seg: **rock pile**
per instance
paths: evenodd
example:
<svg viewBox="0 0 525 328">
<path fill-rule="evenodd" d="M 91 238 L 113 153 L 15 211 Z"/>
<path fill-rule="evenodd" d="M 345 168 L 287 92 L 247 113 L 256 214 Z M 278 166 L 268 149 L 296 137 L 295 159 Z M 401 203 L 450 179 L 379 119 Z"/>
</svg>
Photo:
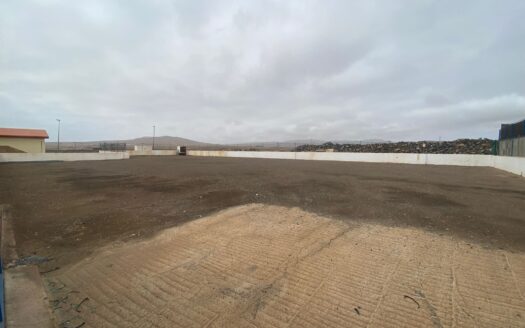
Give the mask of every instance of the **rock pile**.
<svg viewBox="0 0 525 328">
<path fill-rule="evenodd" d="M 445 154 L 493 154 L 495 148 L 494 146 L 496 141 L 489 139 L 459 139 L 454 141 L 443 141 L 441 142 L 435 141 L 401 142 L 391 143 L 364 144 L 335 144 L 330 142 L 320 145 L 303 145 L 296 147 L 296 151 L 325 151 L 329 149 L 338 152 L 352 152 L 375 153 L 422 153 Z"/>
</svg>

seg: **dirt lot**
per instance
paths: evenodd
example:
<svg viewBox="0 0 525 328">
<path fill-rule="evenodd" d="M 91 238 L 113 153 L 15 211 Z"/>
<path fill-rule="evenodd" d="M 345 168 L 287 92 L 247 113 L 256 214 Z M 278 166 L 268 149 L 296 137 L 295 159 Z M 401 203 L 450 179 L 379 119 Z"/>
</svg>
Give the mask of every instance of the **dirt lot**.
<svg viewBox="0 0 525 328">
<path fill-rule="evenodd" d="M 525 286 L 525 255 L 492 250 L 412 228 L 391 228 L 380 225 L 355 224 L 318 216 L 298 209 L 257 204 L 235 207 L 179 227 L 166 230 L 153 239 L 120 247 L 109 247 L 67 269 L 53 272 L 46 279 L 54 310 L 64 327 L 76 327 L 84 323 L 84 327 L 378 327 L 518 327 L 524 324 L 525 300 L 520 292 Z"/>
<path fill-rule="evenodd" d="M 295 307 L 301 299 L 294 291 L 291 296 L 282 295 L 283 290 L 264 287 L 281 275 L 288 256 L 299 257 L 302 251 L 337 239 L 337 247 L 312 257 L 316 262 L 337 259 L 330 272 L 322 271 L 324 267 L 304 267 L 332 288 L 349 288 L 348 293 L 355 294 L 357 288 L 366 305 L 343 298 L 332 304 L 325 298 L 315 298 L 306 302 L 329 302 L 310 309 L 322 320 L 334 306 L 358 315 L 356 322 L 363 325 L 376 322 L 379 313 L 393 323 L 420 321 L 420 313 L 402 321 L 411 304 L 432 314 L 427 317 L 434 326 L 461 325 L 462 322 L 479 325 L 521 326 L 523 310 L 523 253 L 525 250 L 525 179 L 491 168 L 402 165 L 203 157 L 140 157 L 128 161 L 0 164 L 0 204 L 10 204 L 18 253 L 21 258 L 34 254 L 52 259 L 40 265 L 52 297 L 61 283 L 87 294 L 96 308 L 90 308 L 93 316 L 82 315 L 78 317 L 93 326 L 169 327 L 172 321 L 182 320 L 172 308 L 187 309 L 175 302 L 187 302 L 188 308 L 203 306 L 202 312 L 188 323 L 221 325 L 226 320 L 249 326 L 261 323 L 258 314 L 249 320 L 241 314 L 216 318 L 217 313 L 229 313 L 243 303 L 247 312 L 253 311 L 254 304 L 266 304 L 260 293 L 269 293 L 270 303 L 283 302 L 283 307 Z M 206 238 L 211 245 L 200 247 L 198 238 L 186 245 L 170 244 L 171 253 L 142 243 L 160 244 L 151 238 L 167 228 L 180 226 L 180 230 L 191 225 L 180 225 L 239 204 L 266 204 L 267 213 L 255 215 L 264 224 L 258 238 L 288 239 L 291 243 L 274 250 L 268 245 L 256 242 L 254 252 L 247 255 L 240 250 L 239 259 L 229 247 L 238 241 L 251 240 L 250 224 L 236 238 L 228 234 L 242 224 L 242 215 Z M 188 295 L 172 286 L 181 298 L 170 298 L 154 288 L 167 288 L 165 285 L 154 287 L 155 279 L 147 283 L 141 270 L 152 270 L 155 275 L 174 268 L 186 268 L 179 281 L 172 277 L 170 282 L 184 284 L 190 277 L 206 277 L 202 270 L 208 270 L 205 259 L 196 261 L 192 254 L 202 256 L 217 239 L 217 255 L 231 256 L 215 264 L 222 268 L 207 273 L 215 276 L 187 285 L 203 292 Z M 147 309 L 150 296 L 142 294 L 140 307 L 149 314 L 129 319 L 130 321 L 106 322 L 101 311 L 123 311 L 120 315 L 129 318 L 126 311 L 133 311 L 136 295 L 124 292 L 131 288 L 124 283 L 109 288 L 105 284 L 90 290 L 83 281 L 90 281 L 84 274 L 98 272 L 109 277 L 137 269 L 137 276 L 130 276 L 129 283 L 138 283 L 139 288 L 129 293 L 152 293 L 160 298 L 157 310 Z M 283 220 L 298 220 L 300 226 L 308 227 L 313 222 L 328 220 L 313 230 L 319 239 L 305 239 L 302 236 L 307 230 L 289 236 L 287 228 L 271 232 Z M 293 317 L 282 317 L 276 326 L 307 326 L 301 311 L 289 310 Z M 396 319 L 379 310 L 393 296 L 389 290 L 400 288 L 391 309 Z M 295 286 L 300 290 L 316 286 L 320 289 L 307 295 L 319 295 L 327 285 L 318 281 Z M 415 289 L 413 272 L 436 281 Z M 259 267 L 252 275 L 248 268 L 236 267 L 241 260 Z M 262 266 L 259 257 L 274 252 L 274 260 Z M 219 307 L 208 307 L 207 301 L 223 297 Z M 338 277 L 355 269 L 361 278 Z M 114 259 L 138 257 L 130 266 Z M 113 254 L 108 263 L 103 259 L 109 248 Z M 338 238 L 338 231 L 357 230 Z M 358 245 L 370 246 L 372 256 Z M 378 261 L 386 266 L 378 268 L 372 265 Z M 354 259 L 339 254 L 356 254 Z M 233 279 L 242 271 L 242 280 Z M 198 235 L 205 230 L 189 230 Z"/>
<path fill-rule="evenodd" d="M 345 220 L 381 223 L 390 226 L 414 226 L 444 234 L 457 236 L 488 247 L 525 251 L 525 179 L 491 168 L 480 168 L 301 161 L 188 157 L 143 157 L 119 161 L 7 164 L 0 165 L 0 203 L 11 203 L 19 256 L 35 254 L 54 257 L 54 261 L 45 265 L 62 267 L 80 260 L 96 248 L 115 241 L 125 241 L 150 236 L 159 231 L 231 206 L 252 203 L 262 203 L 300 208 L 316 213 Z"/>
</svg>

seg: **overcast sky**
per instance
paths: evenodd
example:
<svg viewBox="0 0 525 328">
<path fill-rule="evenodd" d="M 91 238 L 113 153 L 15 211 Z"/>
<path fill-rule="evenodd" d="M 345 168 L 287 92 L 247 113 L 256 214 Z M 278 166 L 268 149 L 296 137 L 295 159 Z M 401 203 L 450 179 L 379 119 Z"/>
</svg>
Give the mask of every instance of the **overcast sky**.
<svg viewBox="0 0 525 328">
<path fill-rule="evenodd" d="M 154 123 L 159 135 L 172 135 L 210 142 L 270 141 L 307 138 L 337 140 L 381 138 L 390 140 L 449 139 L 464 137 L 497 137 L 499 124 L 525 119 L 525 1 L 462 0 L 446 1 L 419 0 L 409 1 L 260 1 L 90 0 L 86 1 L 2 0 L 0 4 L 0 127 L 47 128 L 53 142 L 56 138 L 56 118 L 62 119 L 62 139 L 73 141 L 128 138 L 150 135 Z"/>
</svg>

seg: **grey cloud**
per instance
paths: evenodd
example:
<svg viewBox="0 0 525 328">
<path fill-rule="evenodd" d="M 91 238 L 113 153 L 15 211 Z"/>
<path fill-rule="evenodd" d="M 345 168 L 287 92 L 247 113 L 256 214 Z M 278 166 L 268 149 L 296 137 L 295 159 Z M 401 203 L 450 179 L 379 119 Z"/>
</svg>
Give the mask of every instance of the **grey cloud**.
<svg viewBox="0 0 525 328">
<path fill-rule="evenodd" d="M 71 140 L 85 140 L 134 137 L 150 133 L 151 124 L 156 124 L 161 132 L 211 142 L 234 142 L 307 138 L 322 139 L 426 139 L 468 137 L 496 137 L 499 123 L 525 118 L 525 21 L 520 16 L 525 10 L 523 1 L 410 1 L 360 2 L 338 1 L 101 1 L 6 1 L 0 2 L 0 125 L 41 127 L 54 130 L 54 117 L 63 117 L 65 134 Z"/>
</svg>

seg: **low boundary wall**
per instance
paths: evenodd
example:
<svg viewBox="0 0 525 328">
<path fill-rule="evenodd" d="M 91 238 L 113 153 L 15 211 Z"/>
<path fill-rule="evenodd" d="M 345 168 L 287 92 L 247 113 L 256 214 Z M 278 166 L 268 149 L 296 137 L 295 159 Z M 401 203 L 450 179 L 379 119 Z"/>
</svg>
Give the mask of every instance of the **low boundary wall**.
<svg viewBox="0 0 525 328">
<path fill-rule="evenodd" d="M 132 156 L 166 156 L 177 155 L 177 150 L 131 150 L 133 151 L 128 151 L 129 155 Z"/>
<path fill-rule="evenodd" d="M 0 153 L 0 162 L 34 162 L 57 161 L 78 161 L 101 160 L 116 160 L 127 159 L 129 158 L 129 154 L 125 152 L 106 152 L 102 153 Z"/>
<path fill-rule="evenodd" d="M 494 158 L 494 162 L 493 167 L 505 171 L 520 175 L 525 177 L 525 157 L 520 157 L 498 156 L 491 156 Z"/>
<path fill-rule="evenodd" d="M 344 161 L 353 162 L 388 163 L 431 165 L 483 166 L 492 167 L 519 175 L 525 176 L 525 157 L 519 157 L 484 155 L 448 154 L 414 154 L 392 153 L 343 153 L 315 152 L 276 152 L 254 151 L 218 151 L 190 150 L 186 153 L 191 156 L 201 156 L 224 157 L 281 159 L 306 160 Z M 0 153 L 0 162 L 34 162 L 59 161 L 115 160 L 128 159 L 131 156 L 164 155 L 176 155 L 176 150 L 154 150 L 156 151 L 134 152 L 136 151 L 124 152 L 78 153 Z"/>
<path fill-rule="evenodd" d="M 315 160 L 338 161 L 379 163 L 391 163 L 433 165 L 479 166 L 488 167 L 492 167 L 519 175 L 525 176 L 525 158 L 501 156 L 487 155 L 449 154 L 416 154 L 394 153 L 354 153 L 306 152 L 281 152 L 247 151 L 217 151 L 189 150 L 187 155 L 194 156 L 229 157 L 246 158 L 289 159 L 302 160 Z"/>
</svg>

